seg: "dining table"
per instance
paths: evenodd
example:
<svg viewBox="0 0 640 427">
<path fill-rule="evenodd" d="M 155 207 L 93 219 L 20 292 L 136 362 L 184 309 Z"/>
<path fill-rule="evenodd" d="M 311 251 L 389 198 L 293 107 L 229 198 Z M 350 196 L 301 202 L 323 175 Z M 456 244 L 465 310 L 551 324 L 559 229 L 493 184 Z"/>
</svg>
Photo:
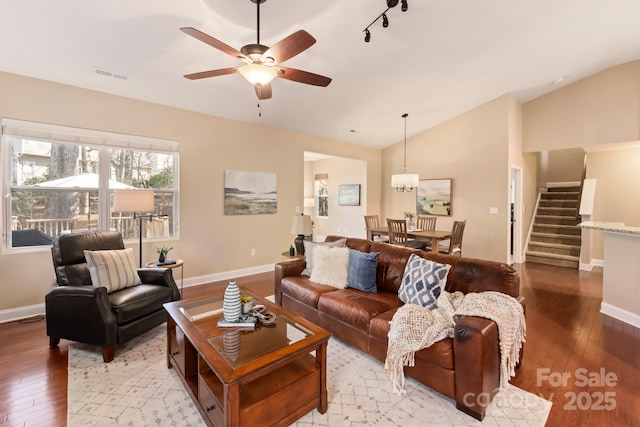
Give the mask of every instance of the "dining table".
<svg viewBox="0 0 640 427">
<path fill-rule="evenodd" d="M 440 241 L 452 238 L 451 237 L 451 230 L 424 230 L 417 229 L 413 230 L 407 230 L 407 238 L 410 238 L 418 240 L 431 241 L 431 252 L 435 253 L 439 253 L 439 245 Z M 378 228 L 367 228 L 366 231 L 368 240 L 373 240 L 374 235 L 388 236 L 389 232 L 387 227 L 380 227 Z"/>
</svg>

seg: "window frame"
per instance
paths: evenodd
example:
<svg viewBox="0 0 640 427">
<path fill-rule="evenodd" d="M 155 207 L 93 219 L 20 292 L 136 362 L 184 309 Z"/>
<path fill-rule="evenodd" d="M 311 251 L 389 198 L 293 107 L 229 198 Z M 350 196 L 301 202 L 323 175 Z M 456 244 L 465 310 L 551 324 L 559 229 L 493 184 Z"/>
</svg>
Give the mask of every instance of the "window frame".
<svg viewBox="0 0 640 427">
<path fill-rule="evenodd" d="M 172 189 L 154 188 L 154 194 L 173 193 L 172 202 L 172 235 L 155 238 L 147 238 L 147 240 L 179 240 L 179 143 L 175 141 L 129 135 L 110 132 L 31 122 L 6 118 L 1 118 L 2 132 L 0 143 L 1 166 L 3 172 L 0 177 L 1 185 L 5 195 L 2 199 L 2 208 L 0 214 L 0 220 L 2 224 L 3 242 L 1 249 L 2 253 L 31 252 L 48 250 L 52 245 L 24 246 L 12 247 L 12 207 L 13 203 L 12 192 L 17 191 L 33 191 L 35 186 L 12 185 L 11 175 L 16 167 L 14 160 L 11 155 L 11 139 L 16 138 L 47 143 L 70 144 L 90 147 L 98 151 L 98 166 L 96 172 L 100 176 L 98 189 L 78 188 L 78 192 L 97 191 L 98 229 L 109 229 L 112 214 L 111 205 L 113 189 L 109 190 L 109 179 L 111 175 L 111 150 L 128 150 L 172 156 Z M 124 241 L 131 242 L 138 240 L 132 237 Z"/>
</svg>

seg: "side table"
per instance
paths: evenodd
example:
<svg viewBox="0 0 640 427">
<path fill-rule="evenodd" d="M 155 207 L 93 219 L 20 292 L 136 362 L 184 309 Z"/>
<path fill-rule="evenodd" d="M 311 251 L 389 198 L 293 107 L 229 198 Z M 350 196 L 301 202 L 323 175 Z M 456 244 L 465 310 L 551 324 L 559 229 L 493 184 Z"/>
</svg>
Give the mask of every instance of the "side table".
<svg viewBox="0 0 640 427">
<path fill-rule="evenodd" d="M 284 252 L 281 253 L 281 254 L 283 258 L 283 262 L 286 261 L 293 261 L 301 259 L 305 259 L 305 255 L 290 255 L 288 250 Z"/>
<path fill-rule="evenodd" d="M 183 288 L 184 274 L 183 267 L 184 261 L 181 259 L 176 259 L 174 264 L 158 265 L 158 261 L 150 261 L 145 264 L 146 267 L 166 268 L 170 268 L 172 269 L 180 267 L 181 271 L 180 286 L 180 298 L 183 299 Z"/>
</svg>

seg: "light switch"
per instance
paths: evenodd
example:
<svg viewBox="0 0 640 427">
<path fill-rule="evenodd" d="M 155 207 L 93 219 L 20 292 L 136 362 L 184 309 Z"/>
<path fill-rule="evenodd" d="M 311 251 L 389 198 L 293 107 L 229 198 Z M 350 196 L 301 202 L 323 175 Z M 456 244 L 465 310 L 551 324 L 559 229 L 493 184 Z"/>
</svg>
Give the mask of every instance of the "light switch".
<svg viewBox="0 0 640 427">
<path fill-rule="evenodd" d="M 498 208 L 496 207 L 490 207 L 490 214 L 498 214 Z"/>
</svg>

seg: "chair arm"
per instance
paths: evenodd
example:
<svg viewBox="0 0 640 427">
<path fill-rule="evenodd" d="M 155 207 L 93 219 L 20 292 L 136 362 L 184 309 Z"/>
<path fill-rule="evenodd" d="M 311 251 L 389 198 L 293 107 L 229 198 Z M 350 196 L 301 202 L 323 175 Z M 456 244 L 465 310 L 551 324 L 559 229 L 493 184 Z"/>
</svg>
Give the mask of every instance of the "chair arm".
<svg viewBox="0 0 640 427">
<path fill-rule="evenodd" d="M 489 319 L 471 316 L 462 316 L 456 323 L 454 330 L 454 358 L 455 380 L 455 397 L 457 408 L 481 420 L 484 416 L 486 408 L 499 388 L 500 374 L 500 353 L 497 323 Z"/>
<path fill-rule="evenodd" d="M 301 275 L 304 270 L 306 266 L 306 262 L 303 258 L 298 260 L 283 262 L 275 264 L 275 269 L 274 273 L 275 279 L 275 300 L 276 304 L 281 305 L 282 295 L 281 285 L 281 281 L 284 277 L 291 276 L 296 276 Z"/>
<path fill-rule="evenodd" d="M 96 288 L 90 285 L 81 286 L 62 286 L 52 289 L 45 297 L 47 332 L 47 336 L 67 339 L 107 347 L 117 343 L 117 319 L 111 309 L 111 305 L 105 287 Z"/>
<path fill-rule="evenodd" d="M 180 300 L 180 292 L 173 277 L 172 269 L 168 268 L 137 268 L 138 274 L 143 284 L 150 284 L 164 286 L 168 287 L 172 289 L 172 301 Z"/>
</svg>

